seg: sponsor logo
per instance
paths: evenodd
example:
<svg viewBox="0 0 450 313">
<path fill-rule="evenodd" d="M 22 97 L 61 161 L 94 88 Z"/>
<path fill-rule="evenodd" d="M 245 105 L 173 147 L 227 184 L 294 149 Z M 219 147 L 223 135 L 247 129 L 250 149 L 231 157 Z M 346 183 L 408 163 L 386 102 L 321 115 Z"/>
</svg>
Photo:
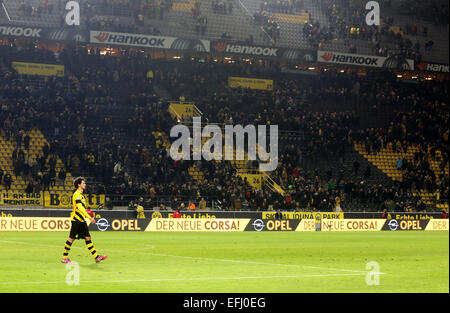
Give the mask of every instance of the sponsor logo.
<svg viewBox="0 0 450 313">
<path fill-rule="evenodd" d="M 414 67 L 414 61 L 412 60 L 402 58 L 398 59 L 391 57 L 388 58 L 375 56 L 363 55 L 340 53 L 333 52 L 327 51 L 317 51 L 317 58 L 319 62 L 335 63 L 342 64 L 354 65 L 358 66 L 377 67 L 382 67 L 394 69 L 409 70 Z"/>
<path fill-rule="evenodd" d="M 391 219 L 388 223 L 389 229 L 393 231 L 396 231 L 398 229 L 399 225 L 397 220 L 393 219 Z"/>
<path fill-rule="evenodd" d="M 185 39 L 173 37 L 151 36 L 153 35 L 137 34 L 102 31 L 90 31 L 90 42 L 95 43 L 113 44 L 122 45 L 143 47 L 160 48 L 166 49 L 185 50 L 203 52 L 209 52 L 210 48 L 210 40 L 190 39 Z"/>
<path fill-rule="evenodd" d="M 227 47 L 227 44 L 223 42 L 220 42 L 218 43 L 213 47 L 215 51 L 220 52 L 224 52 Z"/>
<path fill-rule="evenodd" d="M 324 61 L 329 62 L 333 56 L 333 53 L 329 52 L 326 53 L 320 56 Z"/>
<path fill-rule="evenodd" d="M 422 63 L 417 64 L 417 68 L 423 71 L 426 70 L 428 63 L 424 62 L 420 62 Z"/>
<path fill-rule="evenodd" d="M 85 33 L 81 31 L 77 31 L 73 28 L 69 28 L 71 29 L 55 29 L 50 32 L 47 37 L 51 40 L 60 41 L 70 41 L 85 42 L 86 40 L 86 35 Z"/>
<path fill-rule="evenodd" d="M 300 220 L 305 219 L 318 219 L 319 221 L 322 219 L 343 219 L 344 217 L 344 213 L 340 212 L 339 213 L 331 212 L 322 212 L 318 213 L 306 212 L 282 212 L 283 219 L 296 219 Z M 262 212 L 262 218 L 265 219 L 274 219 L 275 217 L 275 213 L 273 212 Z"/>
<path fill-rule="evenodd" d="M 66 231 L 70 229 L 71 223 L 69 218 L 45 217 L 0 217 L 0 231 Z"/>
<path fill-rule="evenodd" d="M 1 35 L 12 36 L 21 37 L 21 36 L 25 37 L 29 37 L 36 38 L 34 37 L 40 38 L 42 29 L 40 28 L 28 28 L 18 27 L 4 26 L 0 26 L 0 33 Z"/>
<path fill-rule="evenodd" d="M 96 222 L 96 223 L 98 230 L 102 231 L 106 231 L 110 225 L 107 219 L 103 218 L 102 218 L 97 221 Z"/>
<path fill-rule="evenodd" d="M 324 53 L 319 55 L 320 58 L 326 62 L 337 63 L 342 63 L 373 66 L 379 67 L 378 61 L 381 60 L 377 57 L 357 55 L 341 54 L 330 52 L 326 52 Z"/>
<path fill-rule="evenodd" d="M 426 226 L 425 230 L 449 230 L 449 220 L 447 219 L 434 219 L 436 220 L 431 220 L 429 221 L 427 226 Z"/>
<path fill-rule="evenodd" d="M 0 198 L 0 205 L 42 205 L 42 193 L 32 193 L 12 192 L 2 192 Z"/>
<path fill-rule="evenodd" d="M 327 220 L 322 220 L 321 227 L 321 231 L 380 231 L 385 223 L 385 219 L 336 219 L 332 220 L 331 218 Z"/>
<path fill-rule="evenodd" d="M 180 219 L 162 218 L 160 219 L 152 219 L 144 231 L 244 231 L 250 219 Z"/>
<path fill-rule="evenodd" d="M 267 79 L 250 78 L 242 77 L 235 77 L 229 76 L 228 79 L 228 86 L 231 88 L 243 88 L 247 89 L 266 90 L 273 90 L 273 80 Z"/>
<path fill-rule="evenodd" d="M 91 42 L 107 43 L 112 44 L 121 44 L 135 46 L 144 46 L 164 48 L 169 48 L 169 46 L 165 44 L 166 39 L 170 40 L 176 38 L 162 37 L 152 36 L 137 34 L 120 33 L 106 32 L 101 32 L 91 31 Z"/>
<path fill-rule="evenodd" d="M 259 219 L 258 219 L 254 221 L 252 225 L 253 225 L 255 231 L 262 231 L 264 229 L 265 225 L 263 220 Z"/>
<path fill-rule="evenodd" d="M 117 231 L 140 231 L 141 229 L 138 224 L 138 221 L 135 219 L 125 220 L 127 219 L 118 220 L 120 219 L 116 219 L 111 222 L 111 226 L 112 230 Z"/>
<path fill-rule="evenodd" d="M 430 63 L 426 62 L 422 62 L 418 64 L 417 63 L 417 68 L 422 71 L 438 72 L 445 73 L 449 73 L 449 65 L 443 64 Z"/>
<path fill-rule="evenodd" d="M 233 44 L 230 44 L 222 42 L 218 42 L 217 44 L 213 46 L 214 50 L 217 52 L 223 52 L 241 54 L 260 56 L 264 56 L 277 57 L 278 55 L 278 48 L 269 47 L 253 46 Z"/>
<path fill-rule="evenodd" d="M 158 211 L 156 211 L 152 214 L 152 218 L 162 218 L 162 214 Z"/>
<path fill-rule="evenodd" d="M 109 37 L 109 33 L 107 32 L 100 32 L 97 36 L 93 37 L 95 38 L 99 41 L 101 42 L 105 42 L 108 38 Z"/>
</svg>

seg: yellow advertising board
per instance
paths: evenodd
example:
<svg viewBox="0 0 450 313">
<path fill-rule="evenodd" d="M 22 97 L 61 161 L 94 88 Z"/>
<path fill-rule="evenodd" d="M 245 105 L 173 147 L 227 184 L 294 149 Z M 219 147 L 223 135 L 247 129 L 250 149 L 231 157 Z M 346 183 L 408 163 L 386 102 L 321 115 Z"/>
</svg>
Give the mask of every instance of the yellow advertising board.
<svg viewBox="0 0 450 313">
<path fill-rule="evenodd" d="M 71 226 L 71 222 L 69 217 L 17 217 L 0 217 L 0 231 L 69 231 Z"/>
<path fill-rule="evenodd" d="M 441 230 L 445 230 L 449 231 L 449 219 L 430 219 L 425 229 L 427 231 Z"/>
<path fill-rule="evenodd" d="M 46 207 L 55 207 L 68 208 L 72 208 L 72 197 L 73 193 L 67 192 L 44 192 L 44 203 Z M 86 203 L 87 207 L 94 208 L 101 204 L 105 204 L 105 194 L 84 194 L 85 200 L 86 198 Z"/>
<path fill-rule="evenodd" d="M 169 232 L 174 231 L 187 231 L 191 232 L 206 231 L 231 232 L 240 231 L 244 231 L 246 227 L 250 221 L 250 219 L 212 219 L 174 218 L 155 218 L 157 219 L 152 219 L 145 230 L 146 231 L 165 231 Z"/>
<path fill-rule="evenodd" d="M 64 65 L 48 64 L 37 63 L 21 62 L 12 62 L 12 67 L 20 74 L 32 75 L 49 76 L 57 76 L 61 77 L 64 76 L 64 69 L 65 71 Z"/>
<path fill-rule="evenodd" d="M 273 84 L 274 84 L 273 80 L 267 79 L 250 78 L 240 77 L 230 77 L 232 76 L 228 77 L 228 84 L 230 88 L 240 88 L 238 87 L 249 89 L 262 90 L 266 90 L 270 91 L 273 90 Z"/>
<path fill-rule="evenodd" d="M 321 231 L 380 231 L 384 225 L 387 219 L 327 219 L 321 221 Z"/>
<path fill-rule="evenodd" d="M 179 118 L 189 116 L 189 117 L 193 117 L 195 112 L 196 112 L 195 106 L 193 103 L 175 102 L 170 102 L 168 112 L 175 118 Z"/>
<path fill-rule="evenodd" d="M 260 189 L 262 188 L 262 186 L 263 176 L 260 174 L 239 173 L 237 174 L 243 179 L 245 179 L 246 177 L 248 184 L 249 184 L 253 187 Z"/>
<path fill-rule="evenodd" d="M 281 212 L 283 217 L 283 219 L 310 219 L 314 220 L 318 219 L 322 220 L 323 219 L 343 219 L 344 217 L 344 213 L 342 212 L 339 213 L 335 212 Z M 270 212 L 262 212 L 262 218 L 265 219 L 274 219 L 275 217 L 275 213 L 277 212 L 272 211 Z"/>
<path fill-rule="evenodd" d="M 314 219 L 302 219 L 299 223 L 295 231 L 316 231 L 316 224 Z"/>
<path fill-rule="evenodd" d="M 2 191 L 0 195 L 0 205 L 9 205 L 13 206 L 17 205 L 26 206 L 43 206 L 43 199 L 42 192 L 36 193 L 12 192 L 14 191 Z"/>
</svg>

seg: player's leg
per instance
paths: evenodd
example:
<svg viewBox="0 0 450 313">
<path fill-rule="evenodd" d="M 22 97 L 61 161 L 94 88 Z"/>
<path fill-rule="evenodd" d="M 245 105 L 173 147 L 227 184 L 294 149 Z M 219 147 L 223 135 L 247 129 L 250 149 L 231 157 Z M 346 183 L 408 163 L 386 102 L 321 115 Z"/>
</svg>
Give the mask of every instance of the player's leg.
<svg viewBox="0 0 450 313">
<path fill-rule="evenodd" d="M 72 244 L 74 240 L 74 238 L 69 237 L 64 245 L 64 249 L 63 256 L 61 262 L 64 263 L 69 263 L 71 262 L 69 258 L 68 259 L 68 255 L 70 251 Z"/>
<path fill-rule="evenodd" d="M 91 240 L 91 238 L 90 236 L 86 236 L 85 239 L 86 246 L 91 253 L 93 255 L 94 259 L 98 257 L 98 253 L 97 253 Z"/>
<path fill-rule="evenodd" d="M 95 249 L 90 236 L 85 236 L 85 238 L 86 246 L 93 256 L 95 260 L 97 263 L 107 258 L 107 256 L 99 255 L 98 254 Z"/>
</svg>

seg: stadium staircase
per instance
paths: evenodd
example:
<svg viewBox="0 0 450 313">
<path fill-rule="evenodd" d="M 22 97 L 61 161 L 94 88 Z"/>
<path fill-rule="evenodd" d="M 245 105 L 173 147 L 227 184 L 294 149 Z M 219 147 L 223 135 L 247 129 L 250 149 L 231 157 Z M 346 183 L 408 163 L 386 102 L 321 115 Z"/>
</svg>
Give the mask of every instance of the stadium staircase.
<svg viewBox="0 0 450 313">
<path fill-rule="evenodd" d="M 168 110 L 170 114 L 173 118 L 179 122 L 188 117 L 192 118 L 194 116 L 201 116 L 201 113 L 198 109 L 193 103 L 180 101 L 179 102 L 171 101 Z M 191 177 L 196 181 L 200 183 L 204 182 L 204 175 L 202 171 L 194 163 L 188 168 L 188 172 Z M 155 137 L 157 145 L 162 144 L 166 149 L 170 148 L 170 142 L 168 137 L 162 130 L 157 132 L 153 132 L 153 136 Z"/>
<path fill-rule="evenodd" d="M 194 39 L 219 40 L 224 32 L 230 34 L 233 40 L 240 41 L 246 41 L 253 34 L 254 44 L 263 44 L 267 42 L 264 32 L 253 24 L 252 18 L 235 1 L 232 15 L 223 14 L 219 14 L 212 11 L 212 0 L 203 0 L 200 4 L 200 11 L 207 19 L 207 26 L 204 35 L 196 31 L 196 23 L 193 17 L 192 9 L 196 0 L 175 0 L 171 10 L 165 13 L 163 19 L 144 19 L 144 29 L 157 28 L 161 31 L 163 36 L 171 36 L 186 39 Z"/>
<path fill-rule="evenodd" d="M 301 35 L 301 25 L 310 20 L 310 15 L 308 12 L 308 7 L 305 2 L 305 10 L 298 14 L 287 14 L 275 12 L 268 12 L 270 16 L 274 16 L 280 27 L 280 39 L 277 40 L 276 44 L 277 46 L 293 48 L 310 49 L 311 47 L 307 41 Z M 238 1 L 241 6 L 253 16 L 255 14 L 260 12 L 261 4 L 265 1 L 261 0 L 257 1 L 253 0 L 242 0 Z"/>
<path fill-rule="evenodd" d="M 226 155 L 225 146 L 222 146 L 222 155 L 219 159 L 219 156 L 213 157 L 217 162 L 221 162 L 226 159 L 231 159 L 230 162 L 236 170 L 236 175 L 238 175 L 251 186 L 258 189 L 261 189 L 263 185 L 268 187 L 272 191 L 277 192 L 282 195 L 286 194 L 282 187 L 273 180 L 268 173 L 260 171 L 259 169 L 249 170 L 247 166 L 248 160 L 248 155 L 244 150 L 244 158 L 241 160 L 237 160 L 236 150 L 233 148 L 233 155 Z M 169 112 L 173 118 L 184 124 L 192 126 L 191 122 L 184 123 L 183 120 L 186 116 L 193 117 L 202 116 L 201 111 L 192 103 L 179 101 L 181 102 L 170 101 Z M 189 174 L 195 179 L 201 183 L 204 179 L 204 175 L 201 170 L 194 164 L 189 169 Z M 202 137 L 202 145 L 211 138 L 206 137 Z M 168 142 L 167 135 L 161 134 L 162 138 Z M 202 122 L 202 126 L 206 125 L 209 122 Z"/>
<path fill-rule="evenodd" d="M 406 160 L 411 163 L 414 163 L 414 154 L 420 150 L 418 146 L 409 146 L 405 152 L 395 152 L 391 143 L 390 143 L 376 154 L 368 154 L 365 148 L 365 145 L 361 143 L 355 143 L 354 146 L 356 151 L 357 151 L 366 159 L 371 163 L 380 169 L 393 180 L 402 182 L 404 170 L 397 169 L 396 164 L 396 159 L 401 159 Z M 432 205 L 436 205 L 437 208 L 444 208 L 448 210 L 448 205 L 444 204 L 436 203 L 437 193 L 431 193 L 424 189 L 420 190 L 414 190 L 412 195 L 418 196 L 427 204 Z M 436 153 L 436 158 L 429 157 L 430 152 L 427 153 L 427 160 L 435 175 L 437 183 L 441 182 L 439 176 L 441 172 L 439 165 L 441 152 L 438 149 Z M 448 162 L 444 170 L 446 176 L 449 176 L 449 165 Z"/>
<path fill-rule="evenodd" d="M 5 174 L 9 173 L 12 177 L 13 181 L 11 185 L 11 192 L 24 192 L 28 184 L 28 182 L 25 177 L 15 175 L 12 157 L 13 151 L 18 145 L 13 137 L 7 139 L 4 134 L 0 134 L 0 165 Z M 30 141 L 29 150 L 27 150 L 22 146 L 26 159 L 30 157 L 35 160 L 41 156 L 44 144 L 48 144 L 48 142 L 42 133 L 37 129 L 33 129 L 27 133 L 30 137 Z M 72 183 L 73 179 L 70 173 L 66 173 L 66 180 L 61 184 L 57 178 L 54 186 L 50 186 L 50 191 L 72 191 Z M 60 158 L 56 156 L 56 163 L 55 170 L 57 175 L 62 168 L 65 168 L 63 163 Z M 49 158 L 47 158 L 47 166 L 48 162 Z"/>
</svg>

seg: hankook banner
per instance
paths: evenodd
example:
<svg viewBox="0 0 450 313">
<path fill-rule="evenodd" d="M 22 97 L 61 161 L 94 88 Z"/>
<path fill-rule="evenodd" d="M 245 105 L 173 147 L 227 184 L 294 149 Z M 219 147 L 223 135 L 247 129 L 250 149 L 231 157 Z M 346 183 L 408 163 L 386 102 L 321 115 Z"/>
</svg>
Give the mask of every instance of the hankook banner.
<svg viewBox="0 0 450 313">
<path fill-rule="evenodd" d="M 288 48 L 256 45 L 244 43 L 234 43 L 222 41 L 211 41 L 211 47 L 210 51 L 213 53 L 219 53 L 229 55 L 238 55 L 252 57 L 275 58 L 279 58 L 306 63 L 315 61 L 316 57 L 316 52 L 313 50 L 304 50 Z"/>
<path fill-rule="evenodd" d="M 423 71 L 433 72 L 440 73 L 449 73 L 449 64 L 445 64 L 428 62 L 422 61 L 416 65 L 416 69 Z"/>
<path fill-rule="evenodd" d="M 64 41 L 87 42 L 88 40 L 88 31 L 82 30 L 75 28 L 71 27 L 53 28 L 46 28 L 30 26 L 22 26 L 0 25 L 0 36 L 12 37 L 17 38 L 26 38 L 42 40 L 57 41 Z"/>
<path fill-rule="evenodd" d="M 185 39 L 173 37 L 155 36 L 154 35 L 125 33 L 105 31 L 100 31 L 90 30 L 90 42 L 100 44 L 118 45 L 153 48 L 180 50 L 184 50 L 200 52 L 210 52 L 209 48 L 210 44 L 209 40 L 191 39 Z"/>
<path fill-rule="evenodd" d="M 390 69 L 403 70 L 414 70 L 414 61 L 409 59 L 404 58 L 399 56 L 392 56 L 388 57 L 354 54 L 319 50 L 317 53 L 317 61 L 323 63 L 327 63 L 342 64 L 359 66 L 366 67 L 386 68 Z"/>
</svg>

